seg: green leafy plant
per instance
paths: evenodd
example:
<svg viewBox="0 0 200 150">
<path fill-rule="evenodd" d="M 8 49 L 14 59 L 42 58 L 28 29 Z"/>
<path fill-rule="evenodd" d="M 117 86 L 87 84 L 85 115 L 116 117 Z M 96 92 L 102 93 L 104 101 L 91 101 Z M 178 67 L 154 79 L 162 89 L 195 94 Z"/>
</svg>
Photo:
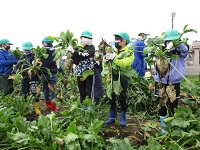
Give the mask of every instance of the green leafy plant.
<svg viewBox="0 0 200 150">
<path fill-rule="evenodd" d="M 120 67 L 115 64 L 115 63 L 111 61 L 107 61 L 104 66 L 104 68 L 102 72 L 102 76 L 105 77 L 104 81 L 106 84 L 106 93 L 109 98 L 112 98 L 112 94 L 114 93 L 119 96 L 122 90 L 121 83 L 121 77 L 122 77 L 128 80 L 137 75 L 136 71 L 131 68 L 131 66 L 129 67 L 123 68 L 125 69 L 120 69 Z M 132 55 L 133 49 L 133 48 L 134 47 L 130 46 L 127 52 L 125 52 L 120 55 L 119 55 L 117 59 L 122 59 L 131 55 Z M 113 73 L 119 76 L 117 81 L 113 81 L 112 77 Z M 114 50 L 113 51 L 112 47 L 109 47 L 109 52 L 113 52 Z"/>
<path fill-rule="evenodd" d="M 42 58 L 47 59 L 48 58 L 48 54 L 46 54 L 46 49 L 43 47 L 38 46 L 35 48 L 33 48 L 33 51 L 35 59 L 44 59 Z"/>
<path fill-rule="evenodd" d="M 71 59 L 71 53 L 67 53 L 67 47 L 71 45 L 72 47 L 76 47 L 78 42 L 78 41 L 75 37 L 74 39 L 74 35 L 69 29 L 65 32 L 61 32 L 59 37 L 50 37 L 49 35 L 49 39 L 54 40 L 59 44 L 55 45 L 56 50 L 57 49 L 54 53 L 53 55 L 55 56 L 54 59 L 54 61 L 56 61 L 62 57 L 63 56 L 67 56 L 69 60 L 70 57 Z"/>
<path fill-rule="evenodd" d="M 144 52 L 145 56 L 147 54 L 149 55 L 148 58 L 146 58 L 147 61 L 149 66 L 150 66 L 154 65 L 159 74 L 160 79 L 164 77 L 165 74 L 169 67 L 170 62 L 169 62 L 167 54 L 168 50 L 165 48 L 164 48 L 163 44 L 165 35 L 165 31 L 160 37 L 158 36 L 157 36 L 153 39 L 149 39 L 147 42 L 147 47 L 144 48 Z M 180 43 L 182 43 L 187 44 L 188 38 L 182 38 L 183 35 L 190 32 L 194 32 L 197 33 L 197 31 L 193 29 L 187 29 L 187 26 L 189 25 L 185 25 L 183 29 L 182 33 L 180 33 L 180 35 L 178 39 L 174 40 L 171 41 L 176 49 Z M 172 55 L 171 58 L 173 59 L 177 59 L 177 57 L 176 55 Z"/>
<path fill-rule="evenodd" d="M 20 51 L 18 47 L 15 48 L 17 49 L 11 50 L 11 51 L 14 57 L 16 57 L 18 59 L 23 55 L 21 51 Z"/>
</svg>

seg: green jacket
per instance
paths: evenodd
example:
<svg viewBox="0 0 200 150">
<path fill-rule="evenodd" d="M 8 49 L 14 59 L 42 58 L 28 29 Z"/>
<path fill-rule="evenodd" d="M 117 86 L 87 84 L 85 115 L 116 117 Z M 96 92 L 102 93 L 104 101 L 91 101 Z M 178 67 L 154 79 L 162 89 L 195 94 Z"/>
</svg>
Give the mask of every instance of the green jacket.
<svg viewBox="0 0 200 150">
<path fill-rule="evenodd" d="M 129 50 L 129 46 L 127 44 L 127 46 L 123 48 L 119 53 L 118 50 L 119 49 L 115 49 L 116 56 L 113 61 L 116 65 L 120 67 L 120 69 L 124 70 L 125 69 L 128 67 L 130 67 L 134 58 L 134 56 L 133 52 Z M 127 55 L 126 57 L 124 56 Z"/>
</svg>

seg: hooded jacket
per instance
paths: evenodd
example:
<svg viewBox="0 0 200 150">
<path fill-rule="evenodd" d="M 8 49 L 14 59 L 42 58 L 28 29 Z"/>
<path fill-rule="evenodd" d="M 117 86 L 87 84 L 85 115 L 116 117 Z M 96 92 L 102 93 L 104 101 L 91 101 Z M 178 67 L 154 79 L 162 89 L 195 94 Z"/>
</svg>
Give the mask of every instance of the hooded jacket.
<svg viewBox="0 0 200 150">
<path fill-rule="evenodd" d="M 179 83 L 185 74 L 185 69 L 186 71 L 185 64 L 185 59 L 187 56 L 188 52 L 188 48 L 185 44 L 181 43 L 176 50 L 180 52 L 180 53 L 177 60 L 171 59 L 170 60 L 170 61 L 172 64 L 165 75 L 165 77 L 161 79 L 162 83 L 167 84 L 173 83 L 171 84 Z M 160 81 L 159 80 L 159 76 L 158 73 L 154 68 L 154 72 L 153 77 L 156 82 Z"/>
<path fill-rule="evenodd" d="M 5 74 L 10 75 L 12 73 L 13 69 L 13 65 L 17 63 L 17 60 L 10 51 L 6 50 L 0 49 L 0 75 L 4 75 Z"/>
</svg>

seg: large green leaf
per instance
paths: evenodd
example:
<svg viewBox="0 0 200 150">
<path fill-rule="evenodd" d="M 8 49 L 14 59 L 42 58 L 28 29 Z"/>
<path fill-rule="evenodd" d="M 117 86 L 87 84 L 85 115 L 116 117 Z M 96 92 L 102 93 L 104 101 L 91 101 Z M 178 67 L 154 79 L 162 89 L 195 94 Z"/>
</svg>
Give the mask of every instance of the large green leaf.
<svg viewBox="0 0 200 150">
<path fill-rule="evenodd" d="M 8 139 L 9 138 L 13 140 L 17 143 L 24 145 L 27 145 L 29 140 L 29 138 L 27 138 L 26 134 L 25 134 L 21 132 L 15 133 L 7 132 Z"/>
<path fill-rule="evenodd" d="M 153 150 L 163 150 L 163 149 L 159 142 L 155 141 L 157 140 L 155 139 L 151 136 L 148 140 L 148 147 L 152 148 L 150 149 Z"/>
<path fill-rule="evenodd" d="M 119 96 L 122 91 L 122 89 L 121 85 L 120 80 L 116 80 L 118 81 L 113 81 L 113 90 L 115 94 Z"/>
<path fill-rule="evenodd" d="M 75 137 L 75 134 L 77 134 L 77 131 L 75 122 L 71 122 L 68 127 L 67 130 L 67 134 L 74 133 L 74 134 L 70 135 L 73 137 L 71 138 Z"/>
<path fill-rule="evenodd" d="M 97 136 L 102 127 L 104 123 L 104 121 L 101 121 L 97 119 L 96 119 L 92 122 L 91 123 L 90 130 L 94 132 L 96 136 Z"/>
<path fill-rule="evenodd" d="M 196 139 L 196 143 L 195 147 L 198 148 L 200 147 L 200 141 Z"/>
<path fill-rule="evenodd" d="M 198 120 L 187 120 L 189 121 L 182 119 L 184 118 L 174 118 L 176 119 L 172 120 L 171 125 L 173 126 L 177 126 L 183 128 L 188 128 L 186 127 L 190 126 L 190 122 L 195 122 Z"/>
<path fill-rule="evenodd" d="M 170 150 L 183 150 L 183 147 L 182 149 L 180 145 L 179 147 L 179 144 L 175 141 L 170 141 L 166 144 L 167 146 Z"/>
<path fill-rule="evenodd" d="M 112 99 L 112 95 L 113 89 L 112 84 L 108 83 L 107 82 L 107 86 L 106 93 L 108 97 L 108 98 Z"/>
</svg>

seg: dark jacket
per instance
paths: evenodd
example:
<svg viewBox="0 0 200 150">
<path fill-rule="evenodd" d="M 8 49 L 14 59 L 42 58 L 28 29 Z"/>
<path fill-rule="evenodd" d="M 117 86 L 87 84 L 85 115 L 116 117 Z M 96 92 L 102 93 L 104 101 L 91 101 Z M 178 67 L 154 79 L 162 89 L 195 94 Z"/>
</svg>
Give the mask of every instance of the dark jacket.
<svg viewBox="0 0 200 150">
<path fill-rule="evenodd" d="M 76 66 L 74 70 L 74 74 L 78 75 L 82 75 L 84 72 L 85 71 L 90 69 L 94 67 L 94 59 L 95 49 L 94 45 L 86 45 L 84 48 L 81 44 L 80 46 L 84 49 L 84 52 L 81 52 L 76 49 L 75 50 L 72 56 L 72 58 L 73 62 Z"/>
<path fill-rule="evenodd" d="M 86 52 L 79 52 L 76 48 L 74 54 L 72 56 L 73 61 L 75 65 L 78 65 L 79 63 L 80 62 L 87 59 L 92 57 L 93 58 L 95 53 L 95 49 L 94 45 L 85 45 L 87 46 L 83 47 Z M 84 55 L 84 54 L 88 54 L 89 55 Z"/>
<path fill-rule="evenodd" d="M 31 66 L 32 64 L 33 59 L 34 61 L 34 54 L 30 53 L 32 54 L 26 55 L 21 56 L 17 64 L 14 69 L 15 73 L 18 69 L 22 69 L 25 70 L 22 72 L 22 76 L 25 78 L 28 78 L 28 71 L 26 70 L 23 69 L 25 69 Z"/>
<path fill-rule="evenodd" d="M 47 59 L 42 58 L 44 59 L 40 60 L 42 61 L 42 65 L 41 68 L 42 66 L 42 70 L 45 74 L 49 74 L 48 73 L 47 69 L 50 69 L 48 70 L 52 73 L 57 73 L 58 69 L 57 66 L 56 61 L 52 60 L 54 59 L 53 53 L 55 52 L 55 49 L 52 47 L 44 47 L 46 50 L 46 54 L 47 54 L 49 55 Z"/>
<path fill-rule="evenodd" d="M 101 61 L 99 64 L 95 64 L 94 69 L 95 78 L 94 91 L 94 97 L 95 99 L 102 98 L 104 94 L 102 79 L 101 73 L 103 68 L 102 65 Z"/>
<path fill-rule="evenodd" d="M 12 73 L 13 69 L 13 65 L 17 63 L 17 59 L 15 58 L 11 52 L 6 50 L 0 49 L 0 75 L 4 75 L 5 74 L 10 75 Z"/>
</svg>

